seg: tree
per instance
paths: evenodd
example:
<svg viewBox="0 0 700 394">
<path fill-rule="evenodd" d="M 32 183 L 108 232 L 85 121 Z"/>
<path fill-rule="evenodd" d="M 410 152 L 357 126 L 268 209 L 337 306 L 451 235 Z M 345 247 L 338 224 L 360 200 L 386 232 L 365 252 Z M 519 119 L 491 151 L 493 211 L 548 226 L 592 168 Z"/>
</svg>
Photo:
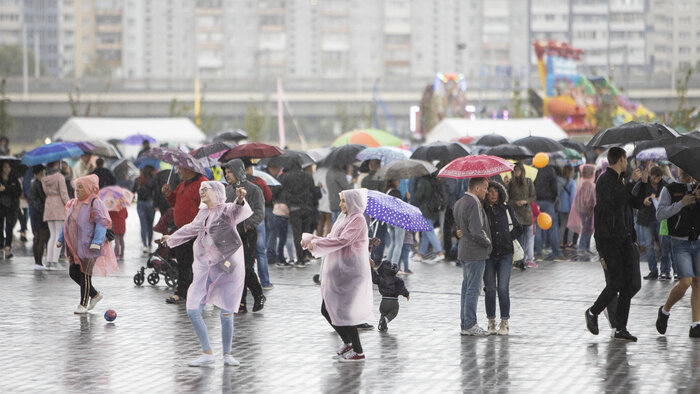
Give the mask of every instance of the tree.
<svg viewBox="0 0 700 394">
<path fill-rule="evenodd" d="M 100 94 L 108 93 L 111 88 L 111 82 L 108 82 L 102 92 L 98 93 L 97 99 L 94 101 L 81 102 L 81 94 L 80 87 L 76 85 L 73 92 L 68 92 L 68 98 L 72 116 L 77 116 L 88 117 L 92 115 L 101 116 L 105 116 L 108 110 L 108 106 L 101 101 Z M 81 105 L 84 105 L 84 110 L 81 114 L 80 112 Z"/>
<path fill-rule="evenodd" d="M 186 103 L 180 102 L 177 98 L 173 98 L 170 102 L 169 109 L 169 117 L 188 117 L 192 109 L 192 106 Z"/>
<path fill-rule="evenodd" d="M 676 89 L 678 100 L 678 106 L 676 110 L 671 112 L 668 119 L 668 123 L 674 128 L 687 131 L 695 130 L 699 122 L 697 114 L 697 108 L 692 106 L 688 105 L 687 95 L 689 82 L 693 72 L 693 68 L 688 68 L 682 80 L 679 78 L 676 84 Z"/>
<path fill-rule="evenodd" d="M 617 105 L 614 101 L 613 97 L 609 92 L 600 96 L 599 101 L 599 105 L 594 114 L 595 126 L 597 130 L 603 130 L 614 126 L 615 110 L 616 112 Z"/>
<path fill-rule="evenodd" d="M 2 78 L 0 82 L 0 136 L 8 137 L 14 125 L 14 119 L 8 114 L 7 107 L 10 101 L 10 100 L 6 95 L 6 79 Z"/>
<path fill-rule="evenodd" d="M 23 54 L 22 47 L 17 45 L 0 45 L 0 74 L 7 76 L 23 76 Z M 28 63 L 27 67 L 30 74 L 33 73 L 35 58 L 33 51 L 28 50 Z M 40 64 L 41 73 L 43 74 L 43 68 Z"/>
<path fill-rule="evenodd" d="M 434 96 L 433 84 L 428 84 L 425 88 L 420 103 L 421 125 L 421 133 L 424 137 L 440 120 L 438 111 L 436 109 L 439 104 L 438 98 Z"/>
<path fill-rule="evenodd" d="M 266 119 L 264 112 L 256 106 L 252 105 L 248 105 L 247 112 L 245 120 L 245 130 L 248 134 L 249 140 L 252 141 L 260 141 L 265 123 Z"/>
<path fill-rule="evenodd" d="M 520 81 L 517 79 L 515 79 L 512 94 L 509 116 L 511 118 L 525 118 L 529 116 L 530 112 L 528 101 L 522 96 L 522 92 L 520 88 Z"/>
</svg>

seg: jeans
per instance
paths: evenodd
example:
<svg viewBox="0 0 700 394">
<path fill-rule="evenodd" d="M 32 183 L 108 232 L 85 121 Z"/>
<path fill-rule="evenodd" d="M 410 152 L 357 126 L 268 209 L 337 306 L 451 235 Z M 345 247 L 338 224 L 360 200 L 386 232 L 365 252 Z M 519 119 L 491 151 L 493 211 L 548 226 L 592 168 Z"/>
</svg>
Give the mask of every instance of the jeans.
<svg viewBox="0 0 700 394">
<path fill-rule="evenodd" d="M 255 251 L 256 258 L 257 264 L 258 275 L 260 279 L 260 282 L 263 287 L 266 287 L 270 285 L 269 273 L 268 268 L 268 263 L 266 251 L 266 241 L 265 222 L 263 221 L 258 225 L 257 230 L 257 241 Z"/>
<path fill-rule="evenodd" d="M 542 253 L 543 246 L 547 245 L 551 246 L 553 258 L 562 255 L 559 246 L 559 227 L 557 217 L 554 206 L 554 202 L 550 201 L 542 200 L 537 202 L 541 212 L 546 213 L 552 218 L 552 224 L 549 230 L 543 230 L 538 226 L 536 230 L 534 250 L 535 254 L 541 255 Z"/>
<path fill-rule="evenodd" d="M 267 244 L 267 249 L 268 257 L 271 261 L 274 257 L 278 263 L 284 260 L 284 247 L 287 240 L 288 218 L 283 216 L 273 215 L 270 226 L 270 232 L 268 233 Z"/>
<path fill-rule="evenodd" d="M 433 228 L 433 230 L 426 232 L 422 232 L 418 254 L 423 255 L 427 252 L 429 244 L 431 245 L 436 253 L 443 252 L 439 241 Z M 431 226 L 434 226 L 435 221 L 430 219 L 425 218 Z"/>
<path fill-rule="evenodd" d="M 489 258 L 486 262 L 483 279 L 484 280 L 485 300 L 485 307 L 488 319 L 495 319 L 496 315 L 496 292 L 498 295 L 499 307 L 502 320 L 509 318 L 510 307 L 509 286 L 512 264 L 513 255 L 510 254 L 502 256 Z"/>
<path fill-rule="evenodd" d="M 688 277 L 696 277 L 700 276 L 700 240 L 692 241 L 671 238 L 671 242 L 674 261 L 677 267 L 677 271 L 673 271 L 681 278 Z"/>
<path fill-rule="evenodd" d="M 341 212 L 342 211 L 332 211 L 331 214 L 331 218 L 332 220 L 331 225 L 334 224 Z"/>
<path fill-rule="evenodd" d="M 306 252 L 301 245 L 302 232 L 313 232 L 312 225 L 313 211 L 309 209 L 303 208 L 294 209 L 290 208 L 290 217 L 289 221 L 292 229 L 293 241 L 293 245 L 296 250 L 296 258 L 298 262 L 302 262 L 306 260 Z"/>
<path fill-rule="evenodd" d="M 237 227 L 242 242 L 242 246 L 244 254 L 245 272 L 245 284 L 243 288 L 241 303 L 242 307 L 246 305 L 247 291 L 249 288 L 255 300 L 260 299 L 263 295 L 263 289 L 254 270 L 255 258 L 257 242 L 257 230 L 245 229 L 243 223 L 239 223 Z"/>
<path fill-rule="evenodd" d="M 142 243 L 144 247 L 150 247 L 151 243 L 153 239 L 153 223 L 155 214 L 155 210 L 152 201 L 137 201 L 137 212 L 139 217 L 141 230 L 141 237 Z"/>
<path fill-rule="evenodd" d="M 190 320 L 204 352 L 211 350 L 206 326 L 202 317 L 202 311 L 205 305 L 201 303 L 198 309 L 188 309 L 187 314 Z M 222 329 L 222 346 L 224 354 L 230 354 L 231 350 L 233 334 L 233 316 L 231 312 L 221 309 L 220 312 L 220 317 Z"/>
<path fill-rule="evenodd" d="M 4 208 L 0 208 L 0 245 L 3 247 L 11 247 L 13 239 L 13 229 L 17 222 L 17 209 L 11 208 L 6 208 L 2 207 Z"/>
<path fill-rule="evenodd" d="M 642 226 L 645 242 L 647 261 L 650 273 L 658 274 L 657 264 L 654 243 L 655 236 L 659 234 L 660 222 L 654 221 L 647 226 Z M 671 268 L 670 253 L 671 255 L 669 237 L 659 235 L 659 241 L 661 249 L 661 273 L 670 273 Z"/>
<path fill-rule="evenodd" d="M 476 261 L 459 261 L 463 269 L 463 279 L 461 291 L 461 330 L 467 330 L 477 324 L 476 310 L 478 302 L 479 292 L 482 284 L 486 260 L 478 260 Z"/>
<path fill-rule="evenodd" d="M 405 272 L 409 271 L 409 255 L 411 248 L 411 244 L 406 243 L 402 245 L 399 263 L 398 261 L 399 270 L 401 270 L 401 263 L 403 260 L 403 264 L 404 268 L 403 271 Z"/>
<path fill-rule="evenodd" d="M 532 224 L 527 226 L 523 225 L 523 232 L 519 238 L 519 241 L 524 251 L 525 256 L 524 261 L 534 261 L 534 253 L 533 242 L 534 236 Z"/>
<path fill-rule="evenodd" d="M 589 251 L 590 249 L 590 243 L 592 235 L 593 234 L 587 234 L 583 233 L 582 235 L 581 233 L 578 249 L 580 251 Z"/>
<path fill-rule="evenodd" d="M 399 264 L 403 247 L 403 243 L 405 236 L 405 230 L 397 226 L 389 226 L 389 237 L 392 241 L 387 256 L 390 261 L 395 264 Z"/>
<path fill-rule="evenodd" d="M 370 258 L 376 263 L 383 261 L 384 253 L 385 245 L 386 247 L 387 229 L 388 225 L 382 222 L 378 222 L 376 229 L 376 233 L 370 234 L 370 238 L 375 237 L 379 239 L 379 245 L 373 246 L 372 245 Z"/>
</svg>

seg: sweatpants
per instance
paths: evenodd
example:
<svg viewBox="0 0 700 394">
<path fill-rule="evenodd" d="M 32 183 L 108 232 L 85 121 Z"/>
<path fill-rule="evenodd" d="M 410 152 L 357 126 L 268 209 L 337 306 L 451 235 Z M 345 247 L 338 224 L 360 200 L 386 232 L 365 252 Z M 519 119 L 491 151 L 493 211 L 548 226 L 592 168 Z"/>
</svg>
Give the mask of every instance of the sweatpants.
<svg viewBox="0 0 700 394">
<path fill-rule="evenodd" d="M 354 326 L 337 326 L 332 324 L 330 317 L 327 311 L 325 306 L 325 302 L 322 302 L 321 311 L 322 314 L 337 333 L 345 344 L 351 343 L 353 347 L 353 351 L 358 354 L 362 354 L 363 352 L 357 328 Z"/>
<path fill-rule="evenodd" d="M 397 315 L 399 311 L 399 303 L 398 298 L 393 298 L 383 297 L 381 301 L 379 309 L 381 315 L 380 319 L 386 317 L 389 322 L 393 320 Z"/>
<path fill-rule="evenodd" d="M 98 293 L 92 285 L 91 280 L 91 275 L 87 275 L 82 272 L 80 264 L 71 264 L 69 270 L 69 274 L 72 279 L 80 286 L 81 292 L 80 304 L 85 307 L 89 306 L 88 305 L 89 299 L 97 295 Z"/>
</svg>

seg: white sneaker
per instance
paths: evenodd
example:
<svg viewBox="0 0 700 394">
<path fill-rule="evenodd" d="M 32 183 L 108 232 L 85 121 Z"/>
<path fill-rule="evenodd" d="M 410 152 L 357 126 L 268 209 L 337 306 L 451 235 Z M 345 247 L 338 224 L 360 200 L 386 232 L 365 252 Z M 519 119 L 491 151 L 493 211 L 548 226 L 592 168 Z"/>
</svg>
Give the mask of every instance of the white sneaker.
<svg viewBox="0 0 700 394">
<path fill-rule="evenodd" d="M 461 335 L 470 336 L 488 336 L 489 334 L 488 332 L 476 324 L 470 328 L 466 330 L 461 330 Z"/>
<path fill-rule="evenodd" d="M 202 353 L 199 358 L 188 363 L 189 367 L 199 367 L 209 365 L 214 363 L 215 359 L 214 354 L 210 354 Z"/>
<path fill-rule="evenodd" d="M 97 304 L 101 299 L 102 301 L 103 295 L 100 293 L 99 293 L 89 301 L 89 304 L 87 309 L 90 310 L 94 309 Z"/>
<path fill-rule="evenodd" d="M 495 319 L 488 319 L 488 328 L 487 326 L 488 335 L 496 335 L 497 333 L 496 323 Z"/>
<path fill-rule="evenodd" d="M 74 310 L 74 314 L 86 314 L 88 313 L 88 309 L 84 306 L 79 304 L 75 311 Z"/>
<path fill-rule="evenodd" d="M 509 326 L 508 319 L 502 319 L 500 323 L 498 328 L 497 335 L 505 336 L 509 334 Z"/>
<path fill-rule="evenodd" d="M 144 246 L 142 249 L 142 254 L 149 254 L 150 252 L 150 248 L 148 246 Z"/>
<path fill-rule="evenodd" d="M 34 266 L 34 270 L 41 271 L 46 270 L 46 267 L 43 265 L 39 264 L 35 264 Z"/>
<path fill-rule="evenodd" d="M 229 354 L 224 356 L 224 365 L 229 366 L 239 366 L 240 364 L 240 362 L 233 357 L 233 356 Z"/>
</svg>

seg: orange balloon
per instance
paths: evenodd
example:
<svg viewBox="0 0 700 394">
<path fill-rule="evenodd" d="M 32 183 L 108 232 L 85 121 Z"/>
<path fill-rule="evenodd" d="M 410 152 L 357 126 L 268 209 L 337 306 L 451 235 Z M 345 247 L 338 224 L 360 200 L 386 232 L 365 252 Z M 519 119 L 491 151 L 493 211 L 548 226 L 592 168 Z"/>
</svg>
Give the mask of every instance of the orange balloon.
<svg viewBox="0 0 700 394">
<path fill-rule="evenodd" d="M 534 157 L 533 160 L 533 166 L 537 168 L 541 168 L 546 167 L 549 161 L 549 158 L 547 154 L 542 152 L 538 152 Z"/>
<path fill-rule="evenodd" d="M 552 219 L 550 215 L 546 213 L 540 213 L 538 217 L 537 218 L 537 223 L 541 229 L 546 230 L 550 229 L 552 225 Z"/>
</svg>

